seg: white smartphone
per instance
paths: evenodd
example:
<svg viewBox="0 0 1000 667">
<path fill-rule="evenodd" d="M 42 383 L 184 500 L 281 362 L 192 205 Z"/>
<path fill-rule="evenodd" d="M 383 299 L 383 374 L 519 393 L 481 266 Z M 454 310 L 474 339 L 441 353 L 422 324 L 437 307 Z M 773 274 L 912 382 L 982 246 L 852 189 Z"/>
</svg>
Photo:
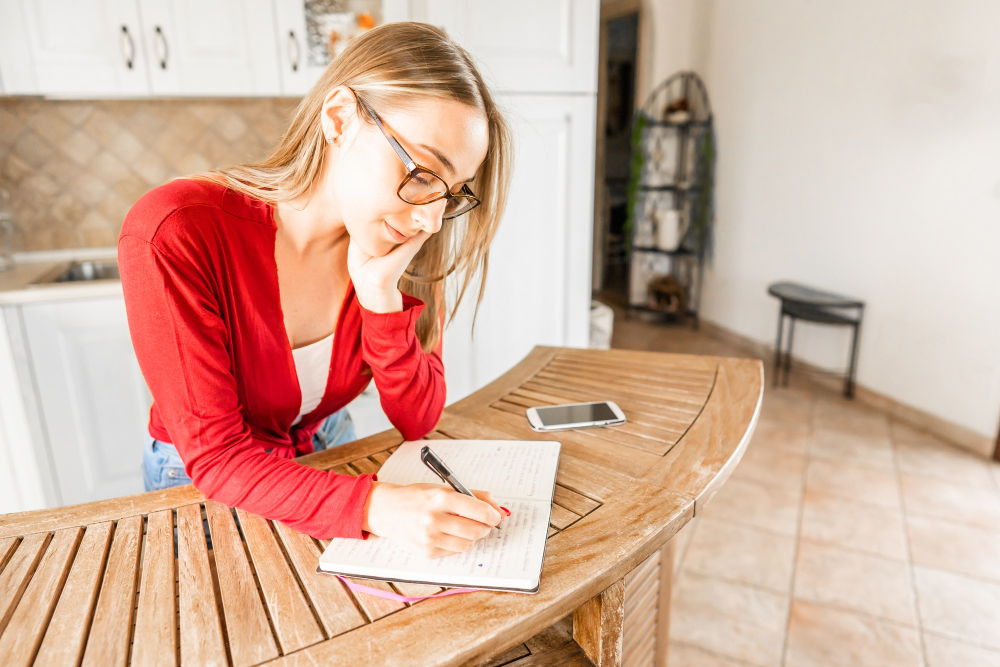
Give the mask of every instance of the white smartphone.
<svg viewBox="0 0 1000 667">
<path fill-rule="evenodd" d="M 535 431 L 550 431 L 620 424 L 626 421 L 625 415 L 616 403 L 609 401 L 602 401 L 527 408 L 526 415 L 530 425 Z"/>
</svg>

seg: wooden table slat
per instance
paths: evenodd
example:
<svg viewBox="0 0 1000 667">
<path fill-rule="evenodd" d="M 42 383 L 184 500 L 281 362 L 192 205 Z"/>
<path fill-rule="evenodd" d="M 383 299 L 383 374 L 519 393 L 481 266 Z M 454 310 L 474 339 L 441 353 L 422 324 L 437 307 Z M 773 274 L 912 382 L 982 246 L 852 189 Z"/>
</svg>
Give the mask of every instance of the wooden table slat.
<svg viewBox="0 0 1000 667">
<path fill-rule="evenodd" d="M 219 586 L 226 623 L 226 632 L 231 660 L 234 667 L 257 664 L 279 656 L 279 651 L 250 566 L 245 549 L 230 508 L 219 502 L 208 500 L 205 505 L 210 528 Z"/>
<path fill-rule="evenodd" d="M 323 634 L 315 618 L 268 521 L 259 516 L 238 508 L 237 512 L 246 541 L 282 652 L 287 654 L 323 640 Z"/>
<path fill-rule="evenodd" d="M 373 474 L 377 472 L 381 464 L 375 462 L 366 457 L 350 462 L 350 465 L 356 469 L 361 474 Z"/>
<path fill-rule="evenodd" d="M 179 609 L 180 617 L 180 642 L 181 664 L 223 666 L 228 664 L 215 588 L 209 562 L 202 515 L 200 505 L 188 505 L 178 509 L 177 516 Z"/>
<path fill-rule="evenodd" d="M 327 637 L 336 636 L 365 624 L 367 620 L 358 609 L 349 591 L 336 576 L 315 572 L 321 552 L 312 537 L 288 527 L 279 521 L 275 521 L 273 525 L 317 615 Z"/>
<path fill-rule="evenodd" d="M 82 665 L 86 667 L 102 667 L 126 664 L 129 655 L 140 548 L 143 526 L 143 516 L 134 516 L 121 519 L 117 522 L 92 623 L 85 648 Z"/>
<path fill-rule="evenodd" d="M 571 395 L 578 403 L 590 400 L 613 400 L 620 404 L 628 404 L 637 417 L 641 417 L 648 423 L 666 428 L 676 428 L 675 424 L 688 424 L 698 413 L 711 389 L 711 384 L 701 393 L 697 402 L 681 403 L 652 391 L 634 391 L 624 388 L 619 384 L 609 384 L 605 386 L 597 386 L 578 382 L 570 378 L 556 379 L 545 377 L 538 377 L 516 390 L 521 393 L 527 390 L 546 395 L 557 396 L 564 400 Z"/>
<path fill-rule="evenodd" d="M 554 497 L 554 501 L 560 505 L 580 516 L 584 516 L 601 505 L 600 503 L 561 485 L 557 484 L 555 490 Z"/>
<path fill-rule="evenodd" d="M 142 667 L 172 667 L 177 664 L 177 616 L 175 591 L 174 520 L 172 510 L 161 510 L 148 515 L 143 552 L 138 607 L 136 613 L 135 635 L 140 641 L 133 641 L 131 665 Z"/>
<path fill-rule="evenodd" d="M 4 631 L 23 593 L 51 538 L 51 534 L 46 532 L 27 535 L 19 543 L 7 566 L 0 575 L 0 634 Z"/>
<path fill-rule="evenodd" d="M 0 637 L 0 654 L 6 667 L 18 665 L 31 665 L 67 576 L 74 553 L 83 531 L 80 527 L 58 530 L 52 538 L 9 621 L 6 629 Z"/>
<path fill-rule="evenodd" d="M 112 523 L 108 521 L 85 527 L 83 536 L 74 558 L 66 581 L 60 594 L 34 662 L 35 667 L 75 664 L 80 662 L 98 595 L 99 587 L 111 541 Z"/>
<path fill-rule="evenodd" d="M 564 530 L 582 517 L 564 508 L 557 504 L 553 503 L 550 518 L 550 523 L 561 530 Z"/>
<path fill-rule="evenodd" d="M 19 541 L 17 537 L 12 536 L 0 539 L 0 573 L 1 575 L 10 558 L 13 554 Z"/>
</svg>

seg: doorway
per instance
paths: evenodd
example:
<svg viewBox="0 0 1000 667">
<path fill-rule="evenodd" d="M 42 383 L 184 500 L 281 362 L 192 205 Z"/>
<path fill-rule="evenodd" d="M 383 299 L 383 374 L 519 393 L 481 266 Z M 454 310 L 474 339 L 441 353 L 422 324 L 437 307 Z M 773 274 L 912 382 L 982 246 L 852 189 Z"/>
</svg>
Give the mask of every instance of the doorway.
<svg viewBox="0 0 1000 667">
<path fill-rule="evenodd" d="M 596 160 L 593 279 L 593 292 L 605 300 L 627 305 L 628 269 L 623 229 L 627 214 L 627 189 L 630 171 L 630 147 L 631 121 L 635 107 L 641 13 L 639 0 L 602 3 L 600 28 Z"/>
</svg>

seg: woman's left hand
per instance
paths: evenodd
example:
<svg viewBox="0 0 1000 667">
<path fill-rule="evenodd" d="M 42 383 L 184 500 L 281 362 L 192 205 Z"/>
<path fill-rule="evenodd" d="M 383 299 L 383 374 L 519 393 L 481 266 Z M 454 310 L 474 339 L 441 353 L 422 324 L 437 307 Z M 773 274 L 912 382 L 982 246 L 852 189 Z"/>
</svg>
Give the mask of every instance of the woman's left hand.
<svg viewBox="0 0 1000 667">
<path fill-rule="evenodd" d="M 402 310 L 402 296 L 398 288 L 399 280 L 413 258 L 430 235 L 426 230 L 422 230 L 394 248 L 384 256 L 374 257 L 366 253 L 351 239 L 349 243 L 347 260 L 348 268 L 359 303 L 368 310 L 378 313 L 398 312 Z"/>
</svg>

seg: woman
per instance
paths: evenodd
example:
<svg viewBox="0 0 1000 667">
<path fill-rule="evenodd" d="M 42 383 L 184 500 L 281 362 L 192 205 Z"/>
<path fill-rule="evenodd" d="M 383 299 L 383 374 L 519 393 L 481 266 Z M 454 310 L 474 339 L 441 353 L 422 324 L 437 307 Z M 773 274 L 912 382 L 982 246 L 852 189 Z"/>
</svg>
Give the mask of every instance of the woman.
<svg viewBox="0 0 1000 667">
<path fill-rule="evenodd" d="M 370 474 L 351 476 L 313 469 L 290 459 L 353 438 L 344 407 L 374 379 L 385 414 L 407 440 L 420 439 L 436 426 L 446 400 L 441 341 L 445 309 L 444 276 L 461 277 L 452 315 L 477 272 L 485 279 L 489 248 L 507 199 L 512 157 L 511 132 L 469 55 L 437 28 L 414 22 L 380 25 L 351 42 L 296 109 L 289 128 L 270 158 L 171 181 L 148 192 L 131 208 L 121 231 L 118 256 L 131 335 L 141 369 L 153 396 L 147 443 L 147 484 L 164 485 L 163 462 L 183 483 L 189 478 L 208 497 L 284 523 L 317 538 L 387 536 L 430 558 L 469 550 L 508 514 L 484 491 L 471 498 L 437 484 L 391 485 Z"/>
</svg>

